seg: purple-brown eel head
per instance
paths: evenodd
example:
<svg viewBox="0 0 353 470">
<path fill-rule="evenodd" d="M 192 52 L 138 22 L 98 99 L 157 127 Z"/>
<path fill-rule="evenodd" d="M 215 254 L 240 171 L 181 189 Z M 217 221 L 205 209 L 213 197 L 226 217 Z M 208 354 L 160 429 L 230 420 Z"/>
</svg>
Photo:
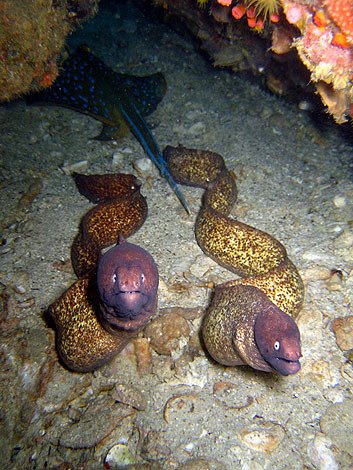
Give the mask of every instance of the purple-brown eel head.
<svg viewBox="0 0 353 470">
<path fill-rule="evenodd" d="M 263 309 L 256 319 L 254 329 L 255 341 L 260 352 L 264 360 L 275 370 L 282 375 L 288 375 L 297 373 L 300 369 L 300 364 L 299 359 L 301 355 L 300 334 L 297 326 L 293 319 L 278 308 L 274 304 L 270 304 Z"/>
<path fill-rule="evenodd" d="M 106 252 L 99 260 L 97 271 L 97 283 L 100 299 L 100 307 L 101 319 L 104 327 L 113 334 L 119 330 L 134 332 L 142 328 L 156 311 L 157 305 L 158 273 L 157 267 L 151 255 L 144 249 L 134 244 L 129 243 L 120 236 L 118 244 Z"/>
</svg>

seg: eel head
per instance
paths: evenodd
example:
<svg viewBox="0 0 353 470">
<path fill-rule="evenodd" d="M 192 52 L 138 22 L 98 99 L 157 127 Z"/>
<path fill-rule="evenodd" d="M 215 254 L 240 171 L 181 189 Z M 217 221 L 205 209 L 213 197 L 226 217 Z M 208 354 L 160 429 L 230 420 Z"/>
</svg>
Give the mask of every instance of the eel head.
<svg viewBox="0 0 353 470">
<path fill-rule="evenodd" d="M 266 307 L 257 316 L 254 327 L 255 342 L 264 360 L 275 370 L 282 375 L 289 375 L 297 373 L 300 369 L 300 365 L 299 358 L 301 357 L 300 334 L 297 326 L 293 319 L 278 308 L 273 303 Z"/>
<path fill-rule="evenodd" d="M 114 334 L 119 330 L 130 331 L 136 331 L 142 328 L 156 311 L 158 282 L 158 271 L 152 256 L 142 248 L 126 241 L 121 236 L 117 245 L 106 252 L 99 260 L 97 272 L 97 283 L 100 299 L 100 309 L 102 324 L 108 331 Z"/>
</svg>

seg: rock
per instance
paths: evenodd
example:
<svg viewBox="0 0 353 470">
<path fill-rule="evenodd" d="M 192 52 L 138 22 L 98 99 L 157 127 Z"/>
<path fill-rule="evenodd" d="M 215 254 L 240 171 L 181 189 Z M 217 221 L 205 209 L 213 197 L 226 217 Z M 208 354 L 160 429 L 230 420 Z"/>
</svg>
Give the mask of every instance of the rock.
<svg viewBox="0 0 353 470">
<path fill-rule="evenodd" d="M 137 410 L 145 410 L 147 406 L 146 400 L 142 394 L 137 390 L 133 388 L 123 384 L 115 384 L 115 390 L 112 395 L 113 398 L 120 403 L 122 403 L 130 406 Z"/>
<path fill-rule="evenodd" d="M 313 465 L 317 468 L 321 470 L 338 470 L 339 468 L 334 457 L 334 455 L 331 449 L 332 447 L 332 441 L 325 435 L 320 433 L 316 435 L 313 441 L 309 444 L 308 449 L 308 455 Z"/>
<path fill-rule="evenodd" d="M 197 136 L 201 135 L 205 133 L 206 128 L 205 124 L 199 121 L 190 126 L 187 130 L 187 134 L 193 136 Z"/>
<path fill-rule="evenodd" d="M 345 230 L 340 234 L 338 235 L 334 242 L 334 247 L 337 249 L 345 248 L 349 248 L 353 246 L 353 232 L 349 230 Z"/>
<path fill-rule="evenodd" d="M 141 448 L 141 456 L 146 460 L 151 461 L 155 461 L 162 460 L 168 457 L 171 453 L 171 449 L 166 445 L 164 440 L 160 432 L 156 431 L 150 431 L 144 439 Z"/>
<path fill-rule="evenodd" d="M 133 457 L 129 449 L 126 445 L 122 444 L 117 444 L 110 448 L 107 454 L 104 462 L 107 468 L 112 469 L 110 470 L 124 468 L 125 466 L 132 465 L 137 463 L 136 459 Z"/>
<path fill-rule="evenodd" d="M 351 315 L 346 317 L 339 317 L 333 320 L 331 325 L 331 329 L 334 333 L 336 338 L 336 342 L 340 349 L 344 351 L 347 351 L 353 348 L 353 316 Z"/>
<path fill-rule="evenodd" d="M 242 429 L 238 436 L 241 441 L 247 446 L 252 449 L 266 453 L 270 453 L 274 451 L 279 445 L 283 439 L 285 435 L 284 431 L 281 425 L 263 421 L 261 424 L 254 426 L 250 426 Z"/>
<path fill-rule="evenodd" d="M 66 175 L 69 176 L 74 172 L 79 172 L 86 171 L 88 167 L 88 162 L 87 160 L 83 160 L 81 161 L 75 162 L 71 164 L 67 163 L 63 164 L 65 165 L 61 167 L 62 172 Z"/>
<path fill-rule="evenodd" d="M 346 206 L 346 202 L 347 202 L 345 197 L 341 195 L 336 195 L 333 200 L 334 206 L 338 208 L 342 208 Z"/>
<path fill-rule="evenodd" d="M 191 459 L 178 466 L 178 470 L 225 470 L 226 466 L 220 463 L 206 459 L 201 458 L 197 458 L 195 459 Z"/>
<path fill-rule="evenodd" d="M 166 422 L 170 423 L 172 419 L 184 419 L 188 420 L 194 411 L 195 405 L 199 398 L 198 395 L 192 393 L 183 394 L 175 395 L 169 398 L 166 403 L 164 409 L 163 416 Z"/>
<path fill-rule="evenodd" d="M 168 355 L 170 354 L 179 347 L 179 342 L 182 337 L 188 337 L 190 334 L 190 328 L 187 321 L 182 317 L 175 313 L 169 313 L 159 317 L 150 323 L 145 330 L 145 336 L 149 338 L 151 346 L 157 353 Z"/>
<path fill-rule="evenodd" d="M 353 456 L 353 435 L 352 431 L 353 411 L 353 399 L 348 399 L 343 402 L 334 404 L 330 406 L 320 420 L 320 425 L 322 432 L 329 436 L 336 447 L 352 456 Z"/>
<path fill-rule="evenodd" d="M 153 165 L 152 161 L 148 158 L 139 158 L 141 159 L 134 160 L 132 164 L 133 167 L 140 176 L 145 176 L 153 174 Z"/>
<path fill-rule="evenodd" d="M 334 269 L 331 272 L 329 279 L 327 280 L 326 285 L 327 289 L 331 291 L 337 291 L 342 289 L 344 285 L 344 279 L 342 271 Z"/>
<path fill-rule="evenodd" d="M 136 338 L 133 342 L 136 361 L 138 373 L 142 375 L 147 374 L 151 372 L 153 363 L 152 362 L 152 352 L 148 338 Z"/>
<path fill-rule="evenodd" d="M 88 406 L 79 419 L 63 427 L 63 431 L 59 439 L 59 444 L 65 447 L 75 449 L 90 448 L 95 446 L 115 429 L 121 420 L 136 413 L 131 407 L 120 403 L 115 403 L 111 397 L 108 396 L 102 399 L 96 399 Z"/>
</svg>

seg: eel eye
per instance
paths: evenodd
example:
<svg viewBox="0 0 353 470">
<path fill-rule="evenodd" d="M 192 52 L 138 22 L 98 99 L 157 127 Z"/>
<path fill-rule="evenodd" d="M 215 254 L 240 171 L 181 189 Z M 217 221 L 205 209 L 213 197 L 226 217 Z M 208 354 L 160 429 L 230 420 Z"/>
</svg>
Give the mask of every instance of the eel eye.
<svg viewBox="0 0 353 470">
<path fill-rule="evenodd" d="M 277 351 L 281 350 L 280 349 L 280 343 L 279 341 L 275 341 L 274 345 L 274 349 Z"/>
<path fill-rule="evenodd" d="M 115 284 L 117 280 L 117 276 L 115 272 L 112 277 L 112 280 L 114 284 Z"/>
</svg>

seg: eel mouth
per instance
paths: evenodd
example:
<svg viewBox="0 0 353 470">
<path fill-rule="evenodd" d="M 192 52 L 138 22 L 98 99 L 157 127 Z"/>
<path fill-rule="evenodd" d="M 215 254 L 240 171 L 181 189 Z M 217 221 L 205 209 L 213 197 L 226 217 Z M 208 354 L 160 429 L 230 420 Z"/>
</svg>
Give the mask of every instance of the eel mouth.
<svg viewBox="0 0 353 470">
<path fill-rule="evenodd" d="M 124 317 L 132 319 L 141 314 L 145 306 L 148 301 L 148 296 L 146 296 L 146 293 L 140 290 L 122 290 L 115 294 L 114 303 L 112 306 L 118 316 L 122 318 Z"/>
<path fill-rule="evenodd" d="M 272 368 L 274 368 L 276 371 L 282 375 L 291 375 L 295 374 L 300 370 L 301 366 L 299 360 L 290 360 L 285 358 L 279 357 L 273 357 L 268 361 Z"/>
</svg>

